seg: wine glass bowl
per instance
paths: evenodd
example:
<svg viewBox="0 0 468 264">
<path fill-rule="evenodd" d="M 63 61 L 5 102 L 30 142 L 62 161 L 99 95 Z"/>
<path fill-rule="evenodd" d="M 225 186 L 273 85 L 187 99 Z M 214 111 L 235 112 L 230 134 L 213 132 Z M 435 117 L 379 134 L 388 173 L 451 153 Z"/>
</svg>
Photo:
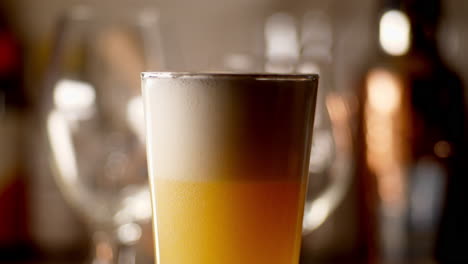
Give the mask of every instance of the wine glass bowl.
<svg viewBox="0 0 468 264">
<path fill-rule="evenodd" d="M 105 260 L 117 263 L 125 263 L 117 250 L 123 247 L 130 247 L 138 241 L 141 235 L 140 223 L 149 222 L 151 218 L 151 208 L 146 165 L 143 106 L 139 83 L 139 72 L 153 64 L 156 52 L 147 50 L 157 48 L 151 43 L 156 38 L 149 38 L 158 31 L 153 30 L 157 25 L 157 14 L 148 10 L 110 17 L 99 16 L 99 10 L 86 7 L 80 7 L 70 10 L 58 24 L 54 54 L 46 78 L 46 92 L 43 102 L 43 115 L 52 170 L 57 185 L 69 203 L 84 218 L 98 238 L 96 245 L 103 241 L 114 251 L 113 258 Z M 95 258 L 100 258 L 97 252 Z"/>
</svg>

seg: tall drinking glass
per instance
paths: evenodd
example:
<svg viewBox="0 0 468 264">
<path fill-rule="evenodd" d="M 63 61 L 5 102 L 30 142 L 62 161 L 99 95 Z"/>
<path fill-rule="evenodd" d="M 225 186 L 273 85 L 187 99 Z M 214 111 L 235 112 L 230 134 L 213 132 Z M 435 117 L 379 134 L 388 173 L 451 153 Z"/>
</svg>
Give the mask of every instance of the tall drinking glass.
<svg viewBox="0 0 468 264">
<path fill-rule="evenodd" d="M 145 107 L 149 173 L 153 207 L 156 260 L 158 264 L 298 264 L 311 141 L 317 91 L 318 75 L 198 73 L 142 73 L 142 85 Z"/>
</svg>

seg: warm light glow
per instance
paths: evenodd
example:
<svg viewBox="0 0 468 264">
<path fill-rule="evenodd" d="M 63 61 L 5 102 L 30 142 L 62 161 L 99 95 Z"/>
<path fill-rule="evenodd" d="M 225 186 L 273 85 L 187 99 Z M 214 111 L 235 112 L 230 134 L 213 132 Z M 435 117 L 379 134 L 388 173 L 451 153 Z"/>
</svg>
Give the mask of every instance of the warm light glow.
<svg viewBox="0 0 468 264">
<path fill-rule="evenodd" d="M 410 42 L 410 23 L 408 17 L 403 12 L 396 10 L 391 10 L 384 13 L 381 18 L 379 28 L 379 38 L 380 44 L 383 50 L 388 54 L 397 56 L 405 54 L 408 51 Z"/>
<path fill-rule="evenodd" d="M 401 205 L 403 202 L 403 197 L 405 197 L 404 191 L 405 185 L 404 178 L 401 171 L 395 165 L 394 170 L 389 169 L 385 174 L 381 174 L 378 180 L 378 191 L 380 196 L 382 200 L 386 206 L 391 205 Z"/>
<path fill-rule="evenodd" d="M 92 86 L 88 83 L 80 81 L 70 80 L 65 79 L 57 82 L 54 91 L 54 102 L 58 110 L 68 115 L 72 115 L 79 118 L 84 118 L 90 116 L 92 112 L 92 107 L 95 101 L 95 92 Z"/>
<path fill-rule="evenodd" d="M 405 120 L 400 111 L 403 93 L 401 83 L 394 74 L 384 69 L 376 69 L 368 73 L 366 82 L 367 100 L 364 107 L 366 153 L 366 159 L 369 167 L 375 174 L 378 186 L 378 191 L 383 203 L 384 208 L 390 208 L 395 209 L 404 207 L 406 181 L 403 171 L 405 170 L 404 163 L 405 153 L 399 133 L 402 133 Z"/>
<path fill-rule="evenodd" d="M 342 96 L 335 94 L 331 93 L 326 96 L 326 105 L 332 124 L 333 131 L 336 147 L 338 151 L 337 155 L 350 152 L 351 150 L 351 140 L 350 119 L 350 113 L 351 111 L 347 103 Z"/>
<path fill-rule="evenodd" d="M 127 245 L 131 245 L 135 243 L 141 238 L 142 232 L 141 228 L 138 224 L 134 223 L 127 223 L 118 227 L 117 232 L 117 236 L 119 239 L 119 241 Z"/>
<path fill-rule="evenodd" d="M 443 141 L 438 141 L 434 146 L 434 152 L 436 155 L 437 156 L 441 158 L 446 158 L 450 156 L 452 151 L 452 149 L 450 143 L 442 140 Z"/>
<path fill-rule="evenodd" d="M 269 59 L 286 58 L 297 59 L 299 56 L 299 51 L 298 34 L 296 24 L 293 16 L 286 13 L 276 13 L 268 18 L 265 26 L 266 56 Z"/>
<path fill-rule="evenodd" d="M 95 98 L 95 94 L 92 86 L 88 83 L 80 81 L 68 80 L 61 80 L 56 83 L 54 94 L 54 101 L 56 105 L 59 109 L 72 109 L 88 107 L 94 102 Z"/>
<path fill-rule="evenodd" d="M 103 242 L 98 242 L 96 245 L 96 253 L 95 251 L 97 261 L 95 262 L 100 263 L 109 263 L 112 261 L 113 257 L 113 252 L 112 248 L 109 243 Z"/>
<path fill-rule="evenodd" d="M 392 150 L 392 146 L 394 143 L 393 133 L 394 127 L 391 122 L 379 122 L 378 117 L 371 116 L 366 120 L 367 124 L 366 129 L 367 127 L 366 140 L 370 146 L 372 144 L 372 154 L 370 158 L 375 157 L 374 154 L 385 155 L 389 155 Z"/>
<path fill-rule="evenodd" d="M 390 113 L 394 111 L 399 106 L 400 102 L 400 85 L 395 77 L 389 72 L 385 70 L 378 69 L 369 73 L 367 81 L 367 85 L 368 101 L 371 107 L 380 112 L 385 113 Z"/>
</svg>

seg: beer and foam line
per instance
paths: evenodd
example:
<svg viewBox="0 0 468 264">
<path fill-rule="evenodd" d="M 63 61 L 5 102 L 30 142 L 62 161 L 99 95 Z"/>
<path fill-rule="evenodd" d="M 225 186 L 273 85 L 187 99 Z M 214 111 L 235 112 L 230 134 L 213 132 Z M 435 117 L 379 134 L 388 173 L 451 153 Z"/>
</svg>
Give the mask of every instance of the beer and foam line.
<svg viewBox="0 0 468 264">
<path fill-rule="evenodd" d="M 306 184 L 307 154 L 312 126 L 313 110 L 316 91 L 307 83 L 291 79 L 271 80 L 238 79 L 227 76 L 220 78 L 177 78 L 157 76 L 143 80 L 147 125 L 149 163 L 153 205 L 157 263 L 228 264 L 241 263 L 250 264 L 289 264 L 298 262 Z"/>
</svg>

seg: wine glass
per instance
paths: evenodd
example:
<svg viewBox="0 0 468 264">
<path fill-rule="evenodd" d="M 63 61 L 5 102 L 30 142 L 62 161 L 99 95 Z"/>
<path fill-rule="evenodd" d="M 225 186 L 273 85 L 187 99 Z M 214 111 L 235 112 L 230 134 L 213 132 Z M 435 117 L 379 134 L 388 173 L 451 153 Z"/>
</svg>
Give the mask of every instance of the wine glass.
<svg viewBox="0 0 468 264">
<path fill-rule="evenodd" d="M 331 21 L 323 10 L 312 10 L 305 13 L 300 19 L 288 12 L 279 12 L 271 14 L 266 18 L 263 29 L 263 41 L 264 45 L 263 54 L 245 54 L 235 53 L 227 54 L 224 59 L 224 67 L 231 71 L 254 71 L 276 73 L 318 73 L 320 77 L 309 168 L 309 176 L 312 180 L 308 186 L 303 225 L 303 234 L 307 235 L 321 226 L 341 203 L 350 188 L 352 173 L 352 134 L 350 122 L 350 112 L 346 98 L 340 93 L 334 89 L 332 72 L 333 36 Z"/>
<path fill-rule="evenodd" d="M 308 234 L 320 227 L 342 202 L 351 185 L 352 177 L 352 156 L 353 148 L 351 138 L 350 111 L 345 96 L 334 89 L 332 69 L 333 35 L 331 22 L 324 11 L 308 11 L 300 19 L 291 13 L 281 12 L 268 15 L 261 25 L 249 26 L 248 23 L 258 23 L 259 19 L 256 15 L 246 16 L 242 19 L 226 17 L 226 21 L 231 20 L 237 23 L 213 23 L 217 18 L 208 16 L 201 19 L 197 16 L 188 16 L 164 23 L 171 25 L 171 33 L 163 31 L 165 63 L 160 69 L 165 71 L 210 72 L 219 71 L 245 73 L 259 72 L 276 73 L 318 73 L 320 77 L 310 162 L 309 174 L 314 180 L 309 183 L 304 215 L 303 234 Z M 236 12 L 230 14 L 235 17 Z M 181 19 L 186 23 L 179 23 Z"/>
<path fill-rule="evenodd" d="M 143 110 L 138 73 L 152 67 L 157 67 L 162 60 L 159 52 L 158 33 L 158 14 L 153 10 L 125 10 L 125 14 L 104 15 L 99 8 L 79 6 L 68 11 L 58 23 L 54 54 L 46 78 L 45 94 L 42 108 L 51 164 L 57 185 L 67 200 L 84 218 L 92 227 L 95 246 L 93 263 L 135 263 L 135 253 L 133 247 L 142 235 L 140 224 L 151 221 L 151 207 L 147 178 Z"/>
</svg>

